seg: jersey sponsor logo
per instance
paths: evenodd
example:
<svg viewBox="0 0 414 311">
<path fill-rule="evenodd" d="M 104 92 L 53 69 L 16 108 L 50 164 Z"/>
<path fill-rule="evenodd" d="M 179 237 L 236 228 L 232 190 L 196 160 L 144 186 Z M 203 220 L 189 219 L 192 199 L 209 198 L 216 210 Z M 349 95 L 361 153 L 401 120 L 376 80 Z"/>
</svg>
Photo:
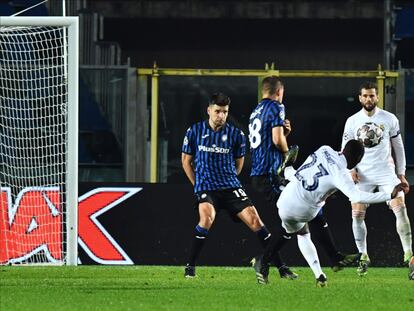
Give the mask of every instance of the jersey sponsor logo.
<svg viewBox="0 0 414 311">
<path fill-rule="evenodd" d="M 60 262 L 63 258 L 62 244 L 63 240 L 62 217 L 62 195 L 59 187 L 27 187 L 19 192 L 13 204 L 11 188 L 2 188 L 0 192 L 1 205 L 0 216 L 0 263 L 17 263 L 27 260 L 41 251 L 49 262 Z M 128 256 L 102 225 L 97 218 L 101 215 L 133 195 L 142 190 L 142 188 L 97 188 L 85 194 L 79 198 L 78 211 L 78 224 L 79 244 L 92 259 L 98 263 L 105 264 L 134 264 Z"/>
<path fill-rule="evenodd" d="M 218 147 L 216 145 L 212 145 L 212 147 L 208 147 L 203 145 L 198 145 L 198 150 L 201 151 L 206 152 L 217 153 L 226 154 L 230 152 L 230 149 L 226 148 Z"/>
</svg>

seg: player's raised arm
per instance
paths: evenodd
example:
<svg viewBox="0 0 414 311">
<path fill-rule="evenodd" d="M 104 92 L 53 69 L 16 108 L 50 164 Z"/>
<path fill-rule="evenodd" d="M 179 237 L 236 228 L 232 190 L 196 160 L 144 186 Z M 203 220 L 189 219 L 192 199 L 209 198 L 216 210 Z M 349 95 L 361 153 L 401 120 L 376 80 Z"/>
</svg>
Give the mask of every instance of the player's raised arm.
<svg viewBox="0 0 414 311">
<path fill-rule="evenodd" d="M 284 134 L 286 137 L 291 133 L 292 129 L 290 120 L 286 119 L 285 119 L 283 127 L 284 127 Z"/>
<path fill-rule="evenodd" d="M 272 128 L 272 140 L 273 142 L 280 151 L 281 153 L 286 154 L 289 150 L 286 137 L 284 134 L 284 130 L 283 126 L 277 126 Z"/>
</svg>

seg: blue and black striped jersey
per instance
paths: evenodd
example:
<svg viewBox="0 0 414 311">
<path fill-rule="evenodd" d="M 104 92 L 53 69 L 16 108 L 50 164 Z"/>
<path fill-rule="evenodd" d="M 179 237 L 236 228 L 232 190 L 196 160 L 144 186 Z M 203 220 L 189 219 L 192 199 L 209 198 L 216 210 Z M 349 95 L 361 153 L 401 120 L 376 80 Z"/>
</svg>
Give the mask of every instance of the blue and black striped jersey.
<svg viewBox="0 0 414 311">
<path fill-rule="evenodd" d="M 285 118 L 285 112 L 284 105 L 275 100 L 267 99 L 263 99 L 252 112 L 249 119 L 249 138 L 252 163 L 251 172 L 251 176 L 263 175 L 265 174 L 272 173 L 276 174 L 278 168 L 282 161 L 282 155 L 272 141 L 272 128 L 278 126 L 283 126 Z"/>
<path fill-rule="evenodd" d="M 192 125 L 187 131 L 183 141 L 182 152 L 188 154 L 192 155 L 195 165 L 195 179 L 194 192 L 209 190 L 215 190 L 241 187 L 241 184 L 237 177 L 235 163 L 235 159 L 244 157 L 246 152 L 246 138 L 243 132 L 239 129 L 228 123 L 227 123 L 218 131 L 213 131 L 206 120 Z"/>
</svg>

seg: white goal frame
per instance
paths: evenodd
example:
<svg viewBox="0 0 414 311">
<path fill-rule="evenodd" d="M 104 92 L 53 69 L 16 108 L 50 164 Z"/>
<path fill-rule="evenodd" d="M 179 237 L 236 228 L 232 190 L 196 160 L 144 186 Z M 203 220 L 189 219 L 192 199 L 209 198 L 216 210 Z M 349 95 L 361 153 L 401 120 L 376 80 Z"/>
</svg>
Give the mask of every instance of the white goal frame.
<svg viewBox="0 0 414 311">
<path fill-rule="evenodd" d="M 78 260 L 78 73 L 79 75 L 78 46 L 79 34 L 78 17 L 0 17 L 0 26 L 67 26 L 68 32 L 68 49 L 73 52 L 68 53 L 67 63 L 68 103 L 68 134 L 66 182 L 66 209 L 66 259 L 65 264 L 77 266 Z"/>
</svg>

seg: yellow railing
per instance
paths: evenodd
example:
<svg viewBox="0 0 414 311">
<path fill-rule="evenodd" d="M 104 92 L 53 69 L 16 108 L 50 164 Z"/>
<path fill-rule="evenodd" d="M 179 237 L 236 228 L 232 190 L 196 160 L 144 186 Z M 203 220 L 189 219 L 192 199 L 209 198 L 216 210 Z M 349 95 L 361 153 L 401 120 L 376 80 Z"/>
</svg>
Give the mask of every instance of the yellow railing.
<svg viewBox="0 0 414 311">
<path fill-rule="evenodd" d="M 151 76 L 152 83 L 151 88 L 151 131 L 150 172 L 150 182 L 154 183 L 158 181 L 158 169 L 157 165 L 158 153 L 158 76 L 206 76 L 229 77 L 258 77 L 259 79 L 270 75 L 286 78 L 365 78 L 377 79 L 378 89 L 379 101 L 378 106 L 382 108 L 384 105 L 384 87 L 386 78 L 398 78 L 398 73 L 394 71 L 386 71 L 382 70 L 380 64 L 377 70 L 367 71 L 334 71 L 312 70 L 299 71 L 281 70 L 275 70 L 273 63 L 271 67 L 266 64 L 266 69 L 262 70 L 212 69 L 190 69 L 160 68 L 155 63 L 153 68 L 137 68 L 137 74 L 142 75 Z"/>
</svg>

